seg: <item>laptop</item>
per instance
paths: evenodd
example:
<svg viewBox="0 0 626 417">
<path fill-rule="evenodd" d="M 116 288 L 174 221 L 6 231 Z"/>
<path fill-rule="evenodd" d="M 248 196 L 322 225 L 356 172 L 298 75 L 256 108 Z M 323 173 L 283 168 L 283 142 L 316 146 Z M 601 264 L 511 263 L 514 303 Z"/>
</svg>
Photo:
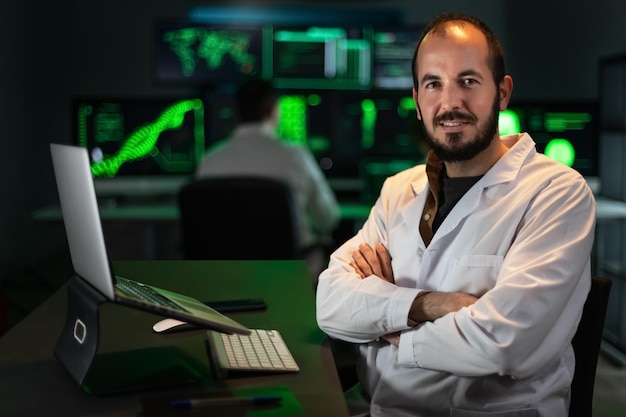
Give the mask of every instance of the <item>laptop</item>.
<svg viewBox="0 0 626 417">
<path fill-rule="evenodd" d="M 194 324 L 209 329 L 224 333 L 250 334 L 251 330 L 226 316 L 207 306 L 197 299 L 178 293 L 122 277 L 115 276 L 107 253 L 87 149 L 83 147 L 51 143 L 51 153 L 57 186 L 73 268 L 78 277 L 88 283 L 111 302 Z"/>
</svg>

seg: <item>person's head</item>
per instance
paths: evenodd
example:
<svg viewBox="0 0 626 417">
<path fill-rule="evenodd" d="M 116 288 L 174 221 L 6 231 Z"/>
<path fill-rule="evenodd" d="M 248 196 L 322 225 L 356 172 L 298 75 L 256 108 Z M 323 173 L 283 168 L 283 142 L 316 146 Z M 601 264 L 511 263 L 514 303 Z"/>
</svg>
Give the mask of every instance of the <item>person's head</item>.
<svg viewBox="0 0 626 417">
<path fill-rule="evenodd" d="M 270 81 L 258 78 L 252 78 L 244 81 L 239 85 L 236 94 L 236 107 L 240 121 L 245 123 L 248 122 L 264 122 L 276 117 L 276 112 L 279 94 Z"/>
<path fill-rule="evenodd" d="M 414 86 L 413 94 L 419 118 L 423 121 L 427 140 L 435 152 L 445 161 L 453 162 L 470 160 L 489 147 L 498 137 L 498 121 L 499 111 L 504 110 L 508 104 L 512 88 L 512 79 L 506 75 L 502 48 L 495 34 L 479 19 L 461 13 L 444 13 L 437 16 L 425 28 L 415 50 L 412 63 Z"/>
</svg>

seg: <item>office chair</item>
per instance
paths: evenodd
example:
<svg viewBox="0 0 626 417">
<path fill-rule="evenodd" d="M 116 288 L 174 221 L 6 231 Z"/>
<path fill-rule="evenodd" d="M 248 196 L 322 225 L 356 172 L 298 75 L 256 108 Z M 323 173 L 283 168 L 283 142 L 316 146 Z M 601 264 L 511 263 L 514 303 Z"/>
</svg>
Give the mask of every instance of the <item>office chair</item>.
<svg viewBox="0 0 626 417">
<path fill-rule="evenodd" d="M 592 277 L 592 286 L 585 303 L 582 316 L 579 325 L 572 342 L 576 360 L 576 366 L 571 387 L 571 399 L 569 413 L 569 417 L 592 417 L 593 396 L 597 365 L 603 333 L 606 314 L 610 291 L 612 283 L 609 279 L 600 277 Z"/>
<path fill-rule="evenodd" d="M 196 180 L 183 186 L 179 192 L 178 197 L 182 235 L 182 250 L 184 259 L 220 259 L 224 260 L 245 259 L 302 259 L 298 221 L 298 214 L 290 188 L 284 183 L 274 179 L 255 177 L 219 177 Z"/>
</svg>

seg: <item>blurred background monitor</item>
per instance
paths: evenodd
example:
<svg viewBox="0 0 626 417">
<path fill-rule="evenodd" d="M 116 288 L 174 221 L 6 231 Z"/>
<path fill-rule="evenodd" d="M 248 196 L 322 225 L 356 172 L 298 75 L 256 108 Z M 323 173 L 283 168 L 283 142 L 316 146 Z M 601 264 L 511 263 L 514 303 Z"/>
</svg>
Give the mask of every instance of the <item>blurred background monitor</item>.
<svg viewBox="0 0 626 417">
<path fill-rule="evenodd" d="M 236 83 L 249 76 L 259 76 L 262 72 L 263 46 L 264 30 L 272 30 L 261 25 L 230 23 L 192 23 L 185 20 L 159 20 L 154 23 L 154 42 L 154 68 L 156 82 L 164 84 L 185 84 L 199 86 L 210 86 L 225 83 Z"/>
<path fill-rule="evenodd" d="M 370 172 L 380 172 L 383 162 L 391 167 L 398 167 L 397 161 L 404 161 L 401 165 L 407 165 L 408 161 L 415 163 L 423 161 L 428 150 L 425 142 L 421 123 L 417 118 L 415 106 L 410 89 L 406 90 L 374 90 L 367 92 L 359 92 L 343 93 L 338 97 L 336 114 L 337 138 L 332 144 L 333 154 L 341 171 L 347 176 L 362 176 Z M 372 170 L 368 169 L 369 165 L 379 167 Z M 395 173 L 395 168 L 388 173 Z"/>
<path fill-rule="evenodd" d="M 383 89 L 397 89 L 410 90 L 413 86 L 412 72 L 411 67 L 414 50 L 423 30 L 422 26 L 409 26 L 395 25 L 391 27 L 376 27 L 374 32 L 373 41 L 374 58 L 373 63 L 373 87 Z"/>
<path fill-rule="evenodd" d="M 365 203 L 372 204 L 379 194 L 381 186 L 386 178 L 424 161 L 429 147 L 424 140 L 423 127 L 417 116 L 415 106 L 410 89 L 399 90 L 393 89 L 388 90 L 377 89 L 367 92 L 344 92 L 336 99 L 335 122 L 336 129 L 335 138 L 331 144 L 334 167 L 334 175 L 346 178 L 355 177 L 360 179 L 361 185 L 359 200 Z"/>
<path fill-rule="evenodd" d="M 538 151 L 575 169 L 585 176 L 594 177 L 598 175 L 598 144 L 599 140 L 598 119 L 598 106 L 595 101 L 581 102 L 514 102 L 509 105 L 507 110 L 500 113 L 500 134 L 505 134 L 521 132 L 528 132 L 537 144 Z"/>
<path fill-rule="evenodd" d="M 271 67 L 264 67 L 264 76 L 273 79 L 276 86 L 282 88 L 353 90 L 366 90 L 372 86 L 372 61 L 373 57 L 372 38 L 372 29 L 367 26 L 358 25 L 308 26 L 304 25 L 292 26 L 275 25 L 273 29 L 271 59 Z"/>
<path fill-rule="evenodd" d="M 82 97 L 73 99 L 74 133 L 74 142 L 88 149 L 94 179 L 102 192 L 123 193 L 161 192 L 166 193 L 170 187 L 176 186 L 193 174 L 195 168 L 205 149 L 205 107 L 203 101 L 197 98 L 184 99 L 176 98 L 123 98 Z"/>
</svg>

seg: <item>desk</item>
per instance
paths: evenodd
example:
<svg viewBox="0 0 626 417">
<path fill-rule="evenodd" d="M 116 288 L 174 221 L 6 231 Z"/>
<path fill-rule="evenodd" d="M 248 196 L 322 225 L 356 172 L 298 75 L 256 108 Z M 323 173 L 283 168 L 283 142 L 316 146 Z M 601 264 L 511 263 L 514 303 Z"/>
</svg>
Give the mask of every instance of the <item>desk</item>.
<svg viewBox="0 0 626 417">
<path fill-rule="evenodd" d="M 194 392 L 204 387 L 231 390 L 283 386 L 290 390 L 307 416 L 340 416 L 348 414 L 330 349 L 325 336 L 316 325 L 314 295 L 303 261 L 118 261 L 113 264 L 117 274 L 151 283 L 165 288 L 190 294 L 204 301 L 237 298 L 264 298 L 268 306 L 265 312 L 232 313 L 231 317 L 249 327 L 276 328 L 281 332 L 301 369 L 299 373 L 230 378 L 223 381 L 215 381 L 210 374 L 203 330 L 161 335 L 152 332 L 151 325 L 161 317 L 109 303 L 102 305 L 100 313 L 101 323 L 99 353 L 114 352 L 162 346 L 176 346 L 202 366 L 202 383 L 105 396 L 86 395 L 52 354 L 65 318 L 66 288 L 62 288 L 0 339 L 0 415 L 13 416 L 137 416 L 142 410 L 142 398 L 162 394 Z"/>
</svg>

